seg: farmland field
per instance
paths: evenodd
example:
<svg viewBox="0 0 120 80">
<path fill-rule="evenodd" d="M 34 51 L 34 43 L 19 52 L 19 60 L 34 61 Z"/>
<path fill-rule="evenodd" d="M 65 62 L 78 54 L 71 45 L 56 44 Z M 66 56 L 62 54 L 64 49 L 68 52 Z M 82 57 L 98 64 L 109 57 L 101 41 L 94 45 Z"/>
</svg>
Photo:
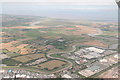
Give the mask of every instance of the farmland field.
<svg viewBox="0 0 120 80">
<path fill-rule="evenodd" d="M 22 63 L 27 62 L 31 60 L 40 58 L 45 57 L 44 54 L 28 54 L 30 55 L 21 56 L 17 56 L 19 57 L 11 58 L 17 61 L 24 62 Z"/>
<path fill-rule="evenodd" d="M 52 70 L 56 68 L 58 68 L 66 64 L 65 62 L 57 60 L 51 60 L 53 61 L 49 61 L 41 64 L 37 66 L 38 68 L 43 69 Z"/>
</svg>

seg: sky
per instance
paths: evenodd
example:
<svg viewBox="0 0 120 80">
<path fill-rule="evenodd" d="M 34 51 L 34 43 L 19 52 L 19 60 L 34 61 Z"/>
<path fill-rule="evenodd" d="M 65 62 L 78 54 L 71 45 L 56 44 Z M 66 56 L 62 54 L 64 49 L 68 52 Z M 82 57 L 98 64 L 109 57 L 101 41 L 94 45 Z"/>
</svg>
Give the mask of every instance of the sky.
<svg viewBox="0 0 120 80">
<path fill-rule="evenodd" d="M 8 14 L 12 14 L 27 15 L 31 15 L 44 16 L 58 18 L 67 18 L 74 19 L 72 18 L 79 19 L 84 19 L 85 17 L 91 19 L 107 19 L 111 20 L 114 19 L 114 21 L 117 17 L 117 8 L 118 8 L 116 3 L 115 0 L 1 0 L 1 2 L 5 2 L 6 3 L 2 3 L 2 12 L 0 12 L 1 13 Z"/>
<path fill-rule="evenodd" d="M 115 0 L 0 0 L 0 2 L 38 2 L 45 3 L 43 2 L 48 3 L 55 4 L 56 3 L 60 4 L 64 2 L 72 3 L 77 3 L 75 4 L 79 3 L 77 4 L 86 3 L 91 3 L 97 5 L 115 5 Z M 68 3 L 66 3 L 66 4 L 67 4 Z"/>
</svg>

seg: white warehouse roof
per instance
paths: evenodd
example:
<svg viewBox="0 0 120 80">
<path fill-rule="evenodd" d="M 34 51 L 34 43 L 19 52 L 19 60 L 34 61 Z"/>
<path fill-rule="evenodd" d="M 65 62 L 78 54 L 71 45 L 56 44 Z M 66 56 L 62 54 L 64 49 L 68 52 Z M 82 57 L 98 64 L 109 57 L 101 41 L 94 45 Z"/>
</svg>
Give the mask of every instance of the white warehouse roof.
<svg viewBox="0 0 120 80">
<path fill-rule="evenodd" d="M 61 77 L 64 78 L 73 78 L 67 74 L 65 74 Z"/>
<path fill-rule="evenodd" d="M 90 48 L 86 48 L 86 50 L 93 51 L 97 53 L 102 53 L 106 50 L 99 49 L 94 47 L 88 47 Z"/>
</svg>

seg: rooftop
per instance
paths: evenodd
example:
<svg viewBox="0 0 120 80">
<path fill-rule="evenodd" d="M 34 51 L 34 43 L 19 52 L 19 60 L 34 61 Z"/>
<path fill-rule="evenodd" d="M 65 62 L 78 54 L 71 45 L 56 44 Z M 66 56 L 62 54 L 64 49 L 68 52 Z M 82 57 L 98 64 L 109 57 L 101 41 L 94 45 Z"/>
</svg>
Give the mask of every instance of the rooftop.
<svg viewBox="0 0 120 80">
<path fill-rule="evenodd" d="M 98 66 L 94 66 L 87 68 L 92 71 L 98 70 L 100 67 Z"/>
<path fill-rule="evenodd" d="M 65 74 L 61 77 L 64 78 L 73 78 L 67 74 Z"/>
<path fill-rule="evenodd" d="M 87 50 L 99 53 L 104 53 L 102 52 L 106 51 L 98 48 L 92 47 L 87 48 L 85 49 Z"/>
</svg>

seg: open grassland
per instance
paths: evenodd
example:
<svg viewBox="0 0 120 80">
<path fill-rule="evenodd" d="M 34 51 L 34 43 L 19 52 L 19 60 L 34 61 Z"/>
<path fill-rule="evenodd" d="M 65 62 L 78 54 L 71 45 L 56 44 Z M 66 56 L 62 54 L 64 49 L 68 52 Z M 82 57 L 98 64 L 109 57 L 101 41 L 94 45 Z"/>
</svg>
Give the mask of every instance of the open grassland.
<svg viewBox="0 0 120 80">
<path fill-rule="evenodd" d="M 21 63 L 20 61 L 16 61 L 16 60 L 9 58 L 4 59 L 2 60 L 2 64 L 6 64 L 8 66 L 13 66 L 17 65 Z"/>
<path fill-rule="evenodd" d="M 108 45 L 107 45 L 102 42 L 98 40 L 95 40 L 91 41 L 85 42 L 82 44 L 90 46 L 95 46 L 104 47 L 108 47 Z"/>
<path fill-rule="evenodd" d="M 10 57 L 20 56 L 20 54 L 16 53 L 10 53 L 6 55 Z"/>
<path fill-rule="evenodd" d="M 45 31 L 47 31 L 45 32 L 51 34 L 56 35 L 61 35 L 59 34 L 66 35 L 75 35 L 88 34 L 94 34 L 98 33 L 98 29 L 91 27 L 79 25 L 75 25 L 77 26 L 71 27 L 73 28 L 64 26 L 62 27 L 58 27 L 46 30 L 42 30 Z"/>
<path fill-rule="evenodd" d="M 25 56 L 21 56 L 19 57 L 11 58 L 17 61 L 24 62 L 22 63 L 32 60 L 32 58 Z"/>
<path fill-rule="evenodd" d="M 72 30 L 76 29 L 76 31 L 71 31 L 67 31 L 68 34 L 78 35 L 85 34 L 95 34 L 99 31 L 95 28 L 85 26 L 77 25 L 76 26 L 74 29 L 69 29 Z M 68 30 L 68 28 L 66 29 Z"/>
<path fill-rule="evenodd" d="M 75 25 L 72 27 L 66 26 L 62 25 L 64 26 L 57 27 L 57 26 L 53 28 L 54 27 L 44 26 L 26 26 L 28 27 L 24 26 L 10 27 L 3 27 L 6 29 L 10 29 L 8 28 L 13 29 L 17 29 L 15 28 L 19 29 L 23 29 L 22 30 L 26 29 L 27 28 L 28 29 L 27 32 L 25 32 L 23 31 L 23 35 L 27 35 L 26 36 L 35 38 L 41 36 L 49 36 L 53 38 L 58 37 L 56 36 L 69 35 L 75 35 L 90 34 L 97 34 L 98 33 L 98 29 L 91 27 L 79 25 Z"/>
<path fill-rule="evenodd" d="M 11 58 L 17 61 L 24 62 L 22 63 L 27 62 L 28 62 L 28 61 L 40 58 L 45 57 L 45 55 L 43 54 L 28 54 L 30 55 L 21 56 L 17 56 L 19 57 Z"/>
<path fill-rule="evenodd" d="M 66 64 L 65 62 L 57 60 L 52 60 L 47 62 L 46 62 L 37 66 L 38 68 L 43 69 L 50 70 L 61 67 L 62 66 Z"/>
</svg>

